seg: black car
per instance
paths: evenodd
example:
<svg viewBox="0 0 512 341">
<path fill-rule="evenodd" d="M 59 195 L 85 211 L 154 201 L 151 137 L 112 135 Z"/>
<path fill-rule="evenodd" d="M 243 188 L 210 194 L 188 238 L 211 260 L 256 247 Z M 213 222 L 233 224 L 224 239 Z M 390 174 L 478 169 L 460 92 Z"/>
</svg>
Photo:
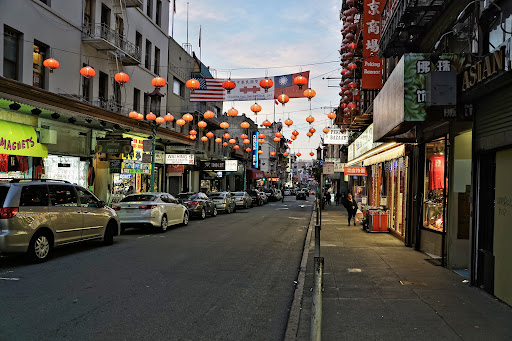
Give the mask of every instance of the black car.
<svg viewBox="0 0 512 341">
<path fill-rule="evenodd" d="M 296 196 L 296 200 L 307 200 L 307 197 L 306 192 L 302 191 L 298 192 L 297 192 Z"/>
<path fill-rule="evenodd" d="M 248 190 L 247 192 L 251 197 L 253 201 L 253 204 L 257 205 L 255 206 L 259 206 L 263 205 L 263 200 L 260 195 L 260 192 L 257 190 Z"/>
<path fill-rule="evenodd" d="M 200 192 L 198 193 L 182 193 L 178 194 L 177 199 L 188 209 L 189 215 L 199 217 L 204 220 L 207 214 L 213 217 L 217 216 L 217 208 L 215 202 L 210 199 L 205 193 Z"/>
</svg>

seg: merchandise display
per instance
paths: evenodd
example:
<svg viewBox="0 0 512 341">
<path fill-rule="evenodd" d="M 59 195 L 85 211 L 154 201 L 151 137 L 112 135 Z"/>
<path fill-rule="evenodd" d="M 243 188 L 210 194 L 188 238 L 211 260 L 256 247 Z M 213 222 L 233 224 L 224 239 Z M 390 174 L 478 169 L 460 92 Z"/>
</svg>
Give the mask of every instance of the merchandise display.
<svg viewBox="0 0 512 341">
<path fill-rule="evenodd" d="M 445 141 L 441 140 L 427 144 L 426 149 L 426 165 L 425 199 L 423 209 L 423 227 L 432 230 L 439 232 L 445 232 L 444 225 L 444 212 L 446 203 L 445 188 L 447 181 L 445 170 L 447 159 L 445 152 Z"/>
<path fill-rule="evenodd" d="M 423 213 L 424 211 L 423 222 L 423 226 L 430 229 L 441 232 L 443 231 L 443 203 L 437 203 L 428 201 L 424 203 Z"/>
<path fill-rule="evenodd" d="M 12 155 L 4 154 L 0 154 L 0 178 L 24 178 L 28 177 L 29 171 L 29 157 L 25 156 Z"/>
</svg>

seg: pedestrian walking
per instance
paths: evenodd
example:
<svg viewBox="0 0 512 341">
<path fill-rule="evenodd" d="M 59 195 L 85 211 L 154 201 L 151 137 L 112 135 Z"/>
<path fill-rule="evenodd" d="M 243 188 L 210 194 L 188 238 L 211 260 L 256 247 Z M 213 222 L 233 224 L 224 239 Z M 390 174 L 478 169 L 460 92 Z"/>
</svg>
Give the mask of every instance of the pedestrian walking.
<svg viewBox="0 0 512 341">
<path fill-rule="evenodd" d="M 355 218 L 357 211 L 358 208 L 357 203 L 353 198 L 351 192 L 350 194 L 349 192 L 348 197 L 343 204 L 346 209 L 347 209 L 348 215 L 348 226 L 350 226 L 351 219 L 353 218 L 354 224 L 355 227 L 356 225 L 356 218 Z"/>
<path fill-rule="evenodd" d="M 326 198 L 328 205 L 331 205 L 331 196 L 330 192 L 327 191 L 326 194 Z"/>
<path fill-rule="evenodd" d="M 339 206 L 340 202 L 341 196 L 340 192 L 337 192 L 335 195 L 335 202 L 336 206 Z"/>
<path fill-rule="evenodd" d="M 126 193 L 126 195 L 129 195 L 135 193 L 134 188 L 132 185 L 130 185 Z"/>
</svg>

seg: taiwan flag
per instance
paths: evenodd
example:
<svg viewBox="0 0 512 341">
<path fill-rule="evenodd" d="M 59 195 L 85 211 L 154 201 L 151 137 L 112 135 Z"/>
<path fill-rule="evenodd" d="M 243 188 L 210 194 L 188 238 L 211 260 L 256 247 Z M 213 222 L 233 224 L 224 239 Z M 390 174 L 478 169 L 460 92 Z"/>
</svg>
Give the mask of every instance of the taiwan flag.
<svg viewBox="0 0 512 341">
<path fill-rule="evenodd" d="M 300 98 L 304 97 L 304 91 L 309 87 L 306 85 L 304 85 L 301 90 L 297 85 L 294 85 L 293 80 L 297 76 L 301 75 L 308 79 L 308 85 L 309 83 L 309 71 L 306 72 L 277 76 L 274 77 L 274 98 L 278 99 L 278 96 L 284 93 L 291 98 Z"/>
</svg>

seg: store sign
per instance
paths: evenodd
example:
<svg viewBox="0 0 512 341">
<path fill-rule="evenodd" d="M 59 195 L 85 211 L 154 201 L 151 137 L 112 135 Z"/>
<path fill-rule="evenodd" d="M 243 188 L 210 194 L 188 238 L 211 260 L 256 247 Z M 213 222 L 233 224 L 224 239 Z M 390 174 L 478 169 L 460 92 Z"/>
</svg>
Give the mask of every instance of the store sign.
<svg viewBox="0 0 512 341">
<path fill-rule="evenodd" d="M 326 175 L 330 175 L 334 174 L 334 162 L 324 162 L 323 165 L 323 174 Z"/>
<path fill-rule="evenodd" d="M 127 169 L 123 168 L 122 171 L 123 174 L 151 174 L 151 171 L 148 169 Z"/>
<path fill-rule="evenodd" d="M 238 161 L 236 160 L 225 160 L 225 166 L 224 171 L 231 172 L 237 172 L 238 170 Z"/>
<path fill-rule="evenodd" d="M 110 173 L 121 173 L 122 165 L 122 160 L 120 159 L 110 159 L 109 162 Z"/>
<path fill-rule="evenodd" d="M 194 154 L 166 154 L 165 164 L 173 164 L 190 165 L 194 165 Z"/>
<path fill-rule="evenodd" d="M 382 59 L 378 57 L 379 49 L 379 42 L 381 34 L 381 15 L 385 0 L 364 0 L 363 45 L 362 84 L 362 89 L 378 89 L 382 88 Z"/>
<path fill-rule="evenodd" d="M 344 172 L 345 164 L 346 163 L 336 162 L 334 165 L 334 172 L 337 173 L 342 173 Z"/>
<path fill-rule="evenodd" d="M 160 164 L 165 164 L 165 152 L 157 150 L 155 150 L 155 163 Z"/>
<path fill-rule="evenodd" d="M 484 57 L 464 71 L 462 79 L 462 92 L 466 92 L 481 82 L 492 78 L 507 68 L 506 58 L 506 45 L 504 44 L 498 48 L 498 49 Z M 510 39 L 506 42 L 510 44 Z"/>
<path fill-rule="evenodd" d="M 259 132 L 258 131 L 254 131 L 252 137 L 252 167 L 254 168 L 258 168 L 259 158 L 258 150 L 259 148 L 259 143 L 258 136 Z"/>
<path fill-rule="evenodd" d="M 208 161 L 200 161 L 199 165 L 202 170 L 213 170 L 211 171 L 221 170 L 225 169 L 225 161 L 223 160 L 212 160 Z"/>
<path fill-rule="evenodd" d="M 324 144 L 329 145 L 348 145 L 349 139 L 349 134 L 346 130 L 343 134 L 339 128 L 331 128 L 328 133 L 324 135 Z"/>
<path fill-rule="evenodd" d="M 97 143 L 95 149 L 95 153 L 118 154 L 128 154 L 132 153 L 133 149 L 132 144 L 132 139 L 128 138 L 115 139 L 109 138 L 96 138 Z"/>
<path fill-rule="evenodd" d="M 374 124 L 372 124 L 349 146 L 348 157 L 348 162 L 371 150 L 382 144 L 383 143 L 377 143 L 373 142 L 374 140 Z"/>
<path fill-rule="evenodd" d="M 347 176 L 367 176 L 367 172 L 365 167 L 345 167 L 344 170 L 344 174 Z"/>
<path fill-rule="evenodd" d="M 179 174 L 183 174 L 184 172 L 184 165 L 168 165 L 167 168 L 167 173 Z"/>
<path fill-rule="evenodd" d="M 37 142 L 37 134 L 33 127 L 16 123 L 4 121 L 0 121 L 0 154 L 39 157 L 47 157 L 48 155 L 47 147 Z"/>
</svg>

